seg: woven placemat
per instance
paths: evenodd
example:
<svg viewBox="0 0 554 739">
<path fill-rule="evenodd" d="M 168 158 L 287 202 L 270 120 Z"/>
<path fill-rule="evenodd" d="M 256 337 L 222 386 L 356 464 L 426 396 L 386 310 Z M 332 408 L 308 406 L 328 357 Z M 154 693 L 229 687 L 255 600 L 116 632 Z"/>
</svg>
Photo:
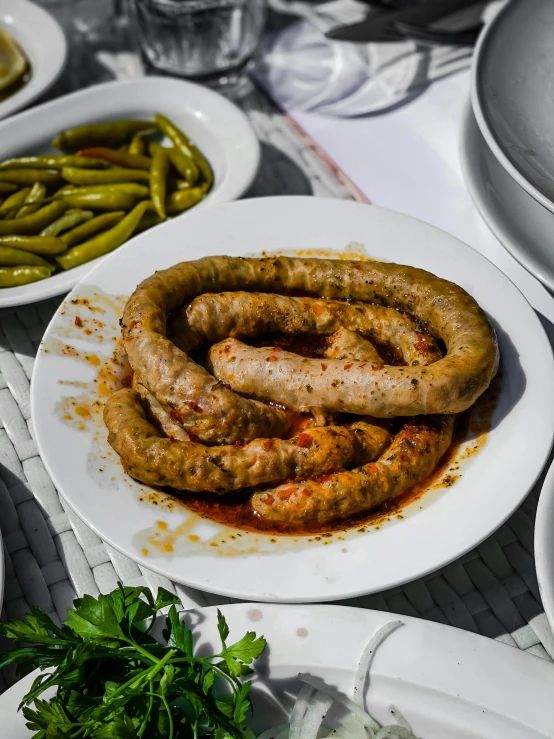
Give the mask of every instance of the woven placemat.
<svg viewBox="0 0 554 739">
<path fill-rule="evenodd" d="M 129 560 L 108 546 L 72 514 L 60 498 L 41 461 L 33 439 L 29 398 L 30 382 L 35 354 L 49 322 L 62 297 L 0 313 L 0 528 L 2 532 L 6 565 L 2 619 L 22 617 L 32 604 L 38 606 L 59 623 L 76 596 L 110 591 L 120 581 L 127 585 L 147 585 L 154 589 L 161 585 L 179 596 L 185 608 L 226 603 L 231 600 L 177 585 Z M 554 638 L 542 609 L 536 577 L 533 549 L 533 528 L 541 479 L 521 507 L 493 536 L 462 558 L 435 573 L 413 583 L 380 594 L 344 601 L 347 605 L 378 609 L 429 619 L 485 635 L 546 659 L 554 658 Z M 242 104 L 262 144 L 262 166 L 248 196 L 305 194 L 363 200 L 363 196 L 301 131 L 259 91 L 254 91 Z M 14 669 L 6 668 L 0 675 L 0 692 L 15 681 Z M 0 651 L 8 646 L 0 637 Z"/>
</svg>

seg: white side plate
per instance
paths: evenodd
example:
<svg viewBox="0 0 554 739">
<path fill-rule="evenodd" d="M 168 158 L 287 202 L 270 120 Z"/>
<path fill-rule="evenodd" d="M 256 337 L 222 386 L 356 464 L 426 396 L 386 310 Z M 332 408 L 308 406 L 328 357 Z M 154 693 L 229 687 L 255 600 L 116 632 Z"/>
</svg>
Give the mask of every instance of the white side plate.
<svg viewBox="0 0 554 739">
<path fill-rule="evenodd" d="M 56 20 L 41 7 L 27 0 L 0 0 L 0 27 L 8 31 L 19 44 L 29 60 L 31 67 L 31 76 L 28 82 L 17 92 L 0 102 L 0 119 L 5 117 L 28 105 L 51 86 L 58 78 L 64 67 L 67 54 L 67 43 L 62 29 Z"/>
<path fill-rule="evenodd" d="M 260 682 L 255 679 L 252 691 L 255 714 L 250 724 L 256 733 L 286 721 L 301 684 L 297 679 L 298 672 L 307 672 L 320 677 L 352 697 L 354 675 L 362 650 L 376 630 L 389 621 L 399 618 L 405 623 L 379 648 L 372 666 L 368 700 L 369 711 L 381 722 L 390 723 L 389 705 L 396 705 L 410 722 L 416 735 L 425 739 L 550 739 L 554 723 L 554 666 L 546 661 L 474 634 L 427 621 L 369 610 L 331 606 L 281 606 L 257 604 L 241 604 L 221 607 L 230 627 L 230 640 L 240 639 L 248 630 L 265 635 L 269 645 L 268 656 L 259 660 Z M 35 672 L 19 682 L 0 698 L 0 714 L 4 735 L 10 739 L 30 739 L 23 716 L 17 713 L 17 706 L 32 682 Z M 185 613 L 184 618 L 196 627 L 197 643 L 208 653 L 219 644 L 216 627 L 217 616 L 215 607 Z"/>
<path fill-rule="evenodd" d="M 554 367 L 551 347 L 537 316 L 516 287 L 485 258 L 451 236 L 420 221 L 373 206 L 344 201 L 306 197 L 277 197 L 243 201 L 191 214 L 139 236 L 90 273 L 65 300 L 47 330 L 35 363 L 31 392 L 31 410 L 39 451 L 57 488 L 81 519 L 106 541 L 142 565 L 195 588 L 249 600 L 301 602 L 332 600 L 382 590 L 423 576 L 462 555 L 498 528 L 522 502 L 545 464 L 554 434 Z M 373 258 L 421 267 L 461 285 L 476 298 L 498 330 L 502 360 L 500 391 L 486 444 L 452 473 L 460 476 L 452 486 L 431 492 L 403 509 L 403 517 L 360 533 L 356 529 L 329 538 L 277 537 L 251 533 L 238 536 L 236 530 L 206 522 L 178 504 L 169 509 L 162 496 L 157 506 L 147 501 L 150 491 L 124 474 L 117 455 L 108 447 L 100 412 L 106 395 L 100 395 L 107 372 L 94 382 L 103 364 L 108 364 L 119 333 L 119 306 L 141 280 L 186 258 L 220 254 L 240 255 L 281 250 L 324 249 L 339 251 L 355 241 Z"/>
<path fill-rule="evenodd" d="M 535 554 L 537 577 L 543 606 L 548 620 L 554 632 L 554 465 L 551 465 L 542 487 L 537 510 L 535 525 Z"/>
<path fill-rule="evenodd" d="M 105 83 L 59 98 L 0 123 L 0 160 L 14 156 L 53 152 L 50 142 L 60 131 L 87 123 L 127 118 L 152 118 L 154 112 L 163 113 L 186 131 L 206 156 L 214 171 L 215 185 L 205 199 L 190 212 L 240 197 L 250 186 L 258 169 L 260 154 L 259 142 L 247 118 L 237 107 L 220 95 L 204 87 L 189 82 L 159 77 L 148 77 L 129 81 Z M 18 287 L 0 289 L 0 308 L 34 302 L 67 292 L 103 258 L 99 258 L 76 268 L 35 283 Z M 188 217 L 189 211 L 177 218 Z"/>
</svg>

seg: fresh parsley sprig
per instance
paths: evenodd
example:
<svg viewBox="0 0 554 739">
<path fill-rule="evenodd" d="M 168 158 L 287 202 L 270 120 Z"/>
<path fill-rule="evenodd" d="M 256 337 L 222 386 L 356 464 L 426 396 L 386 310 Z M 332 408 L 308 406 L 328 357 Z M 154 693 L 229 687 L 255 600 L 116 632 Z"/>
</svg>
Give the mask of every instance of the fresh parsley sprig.
<svg viewBox="0 0 554 739">
<path fill-rule="evenodd" d="M 120 587 L 115 592 L 95 598 L 88 595 L 76 600 L 63 626 L 59 627 L 37 607 L 25 619 L 0 624 L 0 632 L 20 646 L 0 656 L 0 668 L 15 662 L 20 677 L 38 668 L 44 671 L 35 680 L 20 706 L 36 739 L 239 739 L 247 737 L 246 719 L 250 706 L 250 683 L 240 679 L 252 673 L 251 664 L 265 649 L 265 639 L 250 631 L 236 643 L 227 646 L 229 630 L 223 615 L 218 610 L 218 629 L 221 641 L 220 653 L 205 657 L 195 656 L 193 633 L 180 618 L 175 607 L 180 601 L 161 587 L 155 597 L 146 587 Z M 169 606 L 164 634 L 167 644 L 161 644 L 149 635 L 159 611 Z M 56 687 L 56 695 L 49 701 L 40 698 L 44 691 Z M 216 691 L 224 683 L 227 687 L 225 692 Z"/>
</svg>

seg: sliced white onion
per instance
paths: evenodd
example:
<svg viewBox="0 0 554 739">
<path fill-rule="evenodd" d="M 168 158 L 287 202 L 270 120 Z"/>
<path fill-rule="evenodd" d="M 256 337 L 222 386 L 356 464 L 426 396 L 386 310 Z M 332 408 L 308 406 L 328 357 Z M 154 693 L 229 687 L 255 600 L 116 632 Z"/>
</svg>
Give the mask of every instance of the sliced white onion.
<svg viewBox="0 0 554 739">
<path fill-rule="evenodd" d="M 350 738 L 351 739 L 371 739 L 374 737 L 374 733 L 373 729 L 364 726 L 357 715 L 350 713 L 340 722 Z"/>
<path fill-rule="evenodd" d="M 305 683 L 300 690 L 292 711 L 290 720 L 289 739 L 300 739 L 302 722 L 308 706 L 309 699 L 315 691 L 314 687 Z"/>
<path fill-rule="evenodd" d="M 369 680 L 369 671 L 377 649 L 388 636 L 399 627 L 403 625 L 403 621 L 397 620 L 388 623 L 381 627 L 371 639 L 363 651 L 355 677 L 354 682 L 354 702 L 363 708 L 366 708 L 365 703 L 365 686 L 366 680 Z"/>
<path fill-rule="evenodd" d="M 410 724 L 404 716 L 399 709 L 392 705 L 391 705 L 389 709 L 394 718 L 399 726 L 403 727 L 407 729 L 413 733 Z"/>
<path fill-rule="evenodd" d="M 292 711 L 289 726 L 283 725 L 263 732 L 257 739 L 416 739 L 406 719 L 396 707 L 390 705 L 390 711 L 398 725 L 381 726 L 365 711 L 365 682 L 369 677 L 370 668 L 377 648 L 392 632 L 404 624 L 400 621 L 393 621 L 380 628 L 364 649 L 354 680 L 354 701 L 343 695 L 335 688 L 326 684 L 321 678 L 299 673 L 299 678 L 303 683 Z M 334 701 L 351 711 L 340 722 L 340 726 L 330 732 L 322 726 L 325 717 Z"/>
<path fill-rule="evenodd" d="M 350 739 L 350 735 L 347 729 L 342 725 L 341 725 L 335 729 L 329 734 L 328 739 Z M 365 729 L 363 730 L 371 733 L 367 735 L 370 739 L 374 738 L 374 732 L 370 729 Z"/>
<path fill-rule="evenodd" d="M 410 730 L 398 725 L 391 725 L 381 728 L 375 735 L 375 739 L 415 739 L 414 734 Z"/>
<path fill-rule="evenodd" d="M 300 739 L 317 739 L 318 733 L 326 715 L 333 702 L 333 698 L 318 691 L 309 700 L 308 706 L 301 727 Z"/>
<path fill-rule="evenodd" d="M 258 735 L 257 739 L 287 739 L 289 732 L 289 724 L 282 724 L 267 730 Z"/>
<path fill-rule="evenodd" d="M 331 697 L 337 702 L 344 706 L 359 717 L 363 725 L 371 728 L 376 731 L 380 728 L 376 721 L 359 706 L 350 699 L 342 694 L 336 689 L 328 685 L 321 679 L 317 677 L 300 673 L 298 679 L 323 693 Z"/>
</svg>

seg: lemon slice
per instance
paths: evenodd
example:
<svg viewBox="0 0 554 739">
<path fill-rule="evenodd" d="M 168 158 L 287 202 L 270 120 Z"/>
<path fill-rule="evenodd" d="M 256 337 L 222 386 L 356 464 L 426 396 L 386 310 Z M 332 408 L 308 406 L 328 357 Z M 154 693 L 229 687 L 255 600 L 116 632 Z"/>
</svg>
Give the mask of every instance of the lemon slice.
<svg viewBox="0 0 554 739">
<path fill-rule="evenodd" d="M 11 35 L 6 31 L 0 28 L 0 90 L 4 90 L 12 85 L 16 82 L 24 75 L 28 68 L 28 60 L 25 54 Z"/>
</svg>

